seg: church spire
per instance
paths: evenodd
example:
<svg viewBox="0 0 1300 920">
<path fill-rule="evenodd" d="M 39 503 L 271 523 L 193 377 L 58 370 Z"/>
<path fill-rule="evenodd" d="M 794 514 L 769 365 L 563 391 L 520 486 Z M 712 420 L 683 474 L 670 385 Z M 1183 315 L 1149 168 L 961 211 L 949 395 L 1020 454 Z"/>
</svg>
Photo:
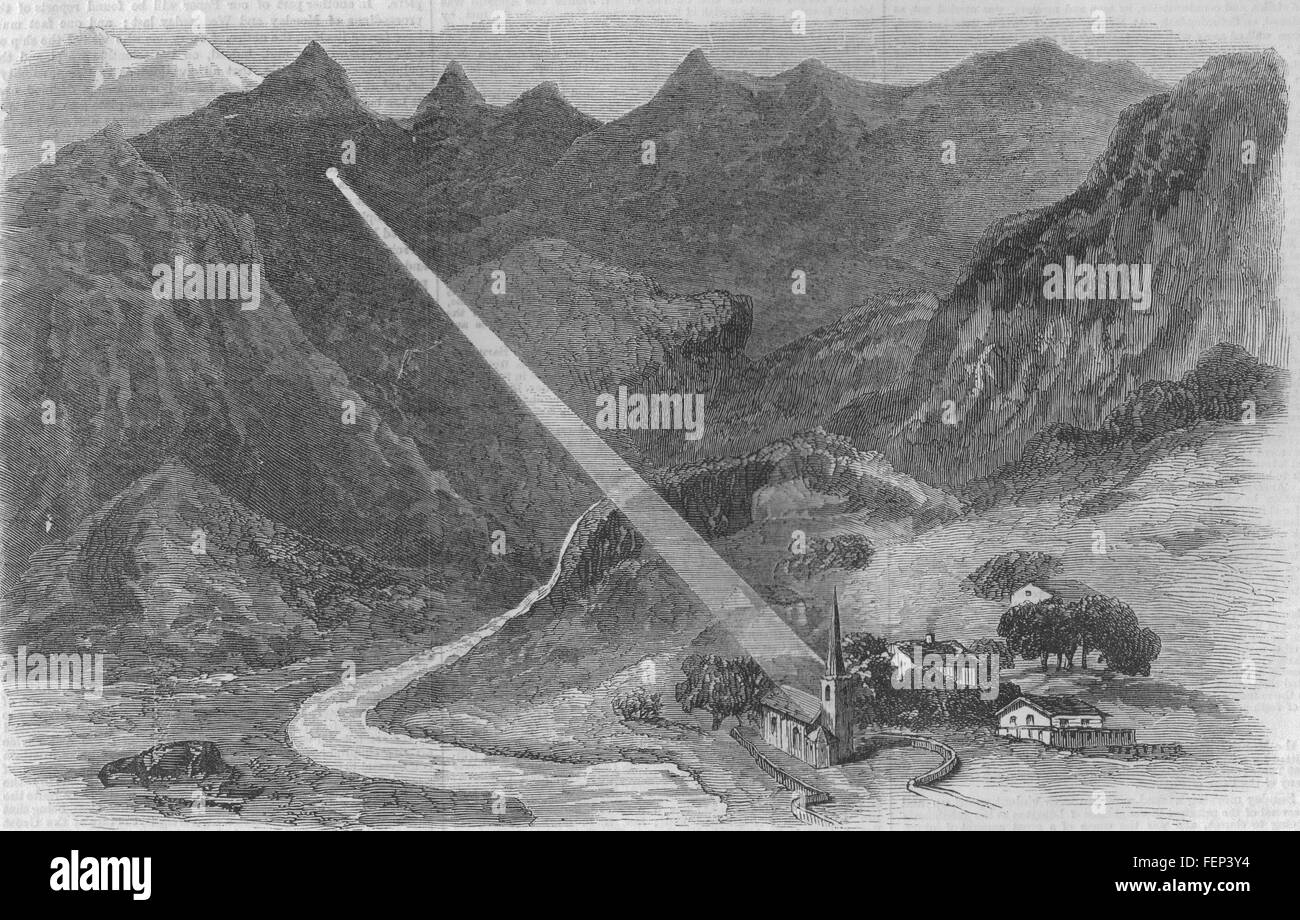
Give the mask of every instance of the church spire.
<svg viewBox="0 0 1300 920">
<path fill-rule="evenodd" d="M 836 587 L 833 597 L 833 614 L 829 637 L 828 653 L 826 663 L 826 677 L 836 678 L 844 676 L 844 667 L 841 644 L 841 629 L 838 605 L 838 591 Z"/>
</svg>

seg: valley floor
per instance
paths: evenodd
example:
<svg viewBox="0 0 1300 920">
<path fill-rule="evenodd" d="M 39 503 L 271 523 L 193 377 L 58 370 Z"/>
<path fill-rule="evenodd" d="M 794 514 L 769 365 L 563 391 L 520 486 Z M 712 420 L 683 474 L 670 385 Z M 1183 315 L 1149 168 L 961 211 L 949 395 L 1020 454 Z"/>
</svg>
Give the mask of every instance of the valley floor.
<svg viewBox="0 0 1300 920">
<path fill-rule="evenodd" d="M 415 827 L 453 824 L 530 823 L 533 817 L 515 801 L 494 809 L 489 797 L 369 778 L 323 769 L 291 749 L 285 729 L 303 701 L 318 691 L 338 683 L 343 661 L 312 660 L 223 682 L 220 677 L 169 684 L 162 691 L 142 683 L 110 684 L 100 700 L 87 700 L 78 692 L 10 690 L 3 734 L 5 762 L 0 772 L 0 822 L 9 827 L 55 827 L 108 828 L 141 824 L 146 826 L 327 827 Z M 262 794 L 245 802 L 237 815 L 216 806 L 195 814 L 188 796 L 192 790 L 181 783 L 149 790 L 134 785 L 105 788 L 96 775 L 103 764 L 158 744 L 183 739 L 214 741 L 228 763 L 244 771 L 252 784 L 265 787 Z M 372 650 L 372 666 L 403 660 L 417 650 L 399 642 L 386 650 Z M 449 636 L 472 626 L 474 618 L 449 619 L 444 628 Z"/>
<path fill-rule="evenodd" d="M 934 766 L 935 754 L 893 748 L 818 775 L 835 800 L 822 809 L 845 824 L 875 827 L 1175 827 L 1270 826 L 1283 819 L 1296 797 L 1278 771 L 1278 743 L 1269 726 L 1285 708 L 1281 630 L 1291 610 L 1284 578 L 1287 564 L 1257 509 L 1245 507 L 1241 483 L 1188 452 L 1160 460 L 1110 509 L 1086 515 L 1059 506 L 1007 507 L 961 518 L 917 536 L 877 537 L 880 553 L 863 572 L 832 572 L 804 583 L 810 631 L 821 614 L 819 599 L 838 588 L 846 633 L 861 629 L 892 638 L 925 632 L 966 640 L 995 635 L 1001 607 L 961 591 L 961 579 L 993 554 L 1014 548 L 1044 550 L 1065 558 L 1068 574 L 1125 601 L 1163 638 L 1163 650 L 1150 677 L 1119 677 L 1080 667 L 1061 673 L 1022 661 L 1001 675 L 1029 692 L 1077 694 L 1108 712 L 1113 724 L 1136 728 L 1140 742 L 1181 743 L 1187 754 L 1175 760 L 1127 761 L 1075 755 L 978 731 L 926 731 L 956 749 L 962 764 L 940 787 L 995 806 L 982 816 L 907 791 L 907 780 Z M 564 786 L 521 782 L 527 776 L 565 773 L 546 764 L 596 766 L 611 807 L 628 798 L 636 820 L 678 814 L 683 822 L 793 826 L 788 793 L 763 773 L 724 729 L 712 731 L 707 717 L 681 712 L 671 698 L 691 638 L 659 633 L 653 641 L 619 633 L 619 644 L 563 653 L 586 676 L 572 681 L 545 657 L 575 641 L 572 622 L 553 612 L 522 620 L 429 687 L 424 697 L 396 694 L 371 715 L 372 726 L 434 743 L 459 745 L 521 783 L 502 782 L 501 795 L 321 769 L 290 748 L 285 728 L 307 698 L 337 683 L 340 663 L 316 661 L 219 683 L 113 686 L 100 702 L 69 694 L 11 693 L 6 738 L 8 769 L 74 824 L 199 822 L 298 826 L 419 826 L 500 821 L 584 823 L 592 814 L 566 806 Z M 103 789 L 95 775 L 100 765 L 157 743 L 184 737 L 215 741 L 230 762 L 248 770 L 267 791 L 238 814 L 185 815 L 184 804 L 132 788 Z M 613 695 L 648 679 L 665 697 L 662 723 L 619 722 L 610 704 Z M 755 531 L 724 544 L 724 555 L 756 584 L 772 573 L 770 541 Z M 486 623 L 487 616 L 465 614 L 440 624 L 439 641 L 448 642 Z M 866 528 L 841 514 L 801 523 L 811 535 Z M 371 655 L 364 670 L 393 666 L 417 652 L 408 642 Z M 1217 447 L 1248 457 L 1265 446 L 1236 435 Z M 672 765 L 661 784 L 636 768 L 620 779 L 618 765 Z M 22 794 L 10 797 L 6 823 L 22 825 Z M 1107 553 L 1090 550 L 1099 531 L 1107 538 Z M 514 653 L 523 666 L 502 668 Z"/>
</svg>

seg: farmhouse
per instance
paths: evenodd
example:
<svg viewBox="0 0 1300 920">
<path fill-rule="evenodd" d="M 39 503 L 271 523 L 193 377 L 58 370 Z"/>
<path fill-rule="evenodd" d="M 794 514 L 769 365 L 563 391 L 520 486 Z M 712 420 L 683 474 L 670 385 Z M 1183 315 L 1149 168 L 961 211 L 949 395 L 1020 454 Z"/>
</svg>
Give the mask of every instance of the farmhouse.
<svg viewBox="0 0 1300 920">
<path fill-rule="evenodd" d="M 942 675 L 945 687 L 957 685 L 968 687 L 977 686 L 979 677 L 975 658 L 964 644 L 955 640 L 936 641 L 934 633 L 928 633 L 923 640 L 905 640 L 893 642 L 887 646 L 892 672 L 896 675 L 906 675 L 910 673 L 919 673 L 923 666 L 926 655 L 943 655 Z"/>
<path fill-rule="evenodd" d="M 1135 744 L 1134 731 L 1130 729 L 1115 729 L 1106 727 L 1107 714 L 1093 706 L 1074 697 L 1022 694 L 998 711 L 998 735 L 1035 741 L 1055 747 L 1077 750 Z"/>
<path fill-rule="evenodd" d="M 1102 593 L 1082 582 L 1065 579 L 1051 579 L 1025 585 L 1013 593 L 1008 605 L 1012 608 L 1027 603 L 1040 603 L 1054 597 L 1068 604 L 1078 603 L 1085 597 Z"/>
<path fill-rule="evenodd" d="M 852 680 L 848 675 L 843 662 L 837 593 L 834 600 L 825 673 L 821 680 L 820 694 L 815 696 L 796 687 L 783 685 L 767 693 L 760 701 L 760 709 L 763 737 L 767 743 L 817 768 L 822 768 L 848 761 L 853 753 L 853 735 Z"/>
</svg>

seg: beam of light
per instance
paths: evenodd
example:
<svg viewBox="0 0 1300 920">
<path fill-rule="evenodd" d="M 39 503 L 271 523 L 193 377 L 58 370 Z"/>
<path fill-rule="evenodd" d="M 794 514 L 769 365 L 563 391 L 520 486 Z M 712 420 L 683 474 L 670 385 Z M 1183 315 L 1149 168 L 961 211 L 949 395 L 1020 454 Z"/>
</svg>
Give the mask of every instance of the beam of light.
<svg viewBox="0 0 1300 920">
<path fill-rule="evenodd" d="M 333 166 L 325 173 L 372 231 L 425 290 L 523 404 L 528 408 L 705 606 L 758 663 L 776 675 L 801 659 L 821 660 L 761 598 L 671 506 L 557 396 L 401 239 L 344 181 Z"/>
</svg>

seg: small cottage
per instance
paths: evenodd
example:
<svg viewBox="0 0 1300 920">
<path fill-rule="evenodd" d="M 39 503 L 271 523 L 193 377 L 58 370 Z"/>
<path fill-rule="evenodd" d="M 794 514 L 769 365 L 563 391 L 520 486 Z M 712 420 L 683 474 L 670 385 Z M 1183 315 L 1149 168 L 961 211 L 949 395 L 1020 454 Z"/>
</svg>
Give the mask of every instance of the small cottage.
<svg viewBox="0 0 1300 920">
<path fill-rule="evenodd" d="M 1107 714 L 1091 705 L 1071 696 L 1047 696 L 1023 694 L 998 710 L 998 734 L 1003 736 L 1037 741 L 1049 745 L 1056 745 L 1067 734 L 1079 729 L 1105 729 Z"/>
<path fill-rule="evenodd" d="M 1056 598 L 1064 603 L 1071 604 L 1077 603 L 1085 597 L 1102 593 L 1082 582 L 1065 579 L 1052 579 L 1024 585 L 1013 594 L 1007 606 L 1013 608 L 1022 604 L 1033 604 Z"/>
</svg>

